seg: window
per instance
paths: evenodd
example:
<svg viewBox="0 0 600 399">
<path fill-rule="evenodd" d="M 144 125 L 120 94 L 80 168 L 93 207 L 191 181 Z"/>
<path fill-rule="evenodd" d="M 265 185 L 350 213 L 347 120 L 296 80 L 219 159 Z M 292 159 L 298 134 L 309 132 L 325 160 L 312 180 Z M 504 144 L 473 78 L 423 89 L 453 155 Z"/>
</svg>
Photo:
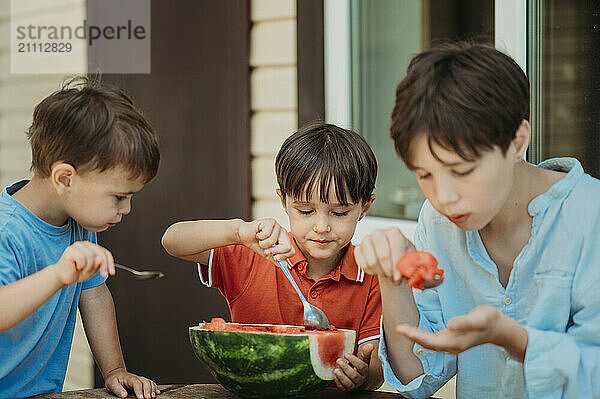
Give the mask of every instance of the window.
<svg viewBox="0 0 600 399">
<path fill-rule="evenodd" d="M 546 0 L 535 1 L 529 0 L 529 7 L 531 16 L 529 38 L 529 72 L 532 88 L 532 115 L 533 141 L 529 157 L 533 163 L 556 156 L 573 156 L 580 160 L 586 172 L 600 179 L 600 70 L 596 64 L 600 53 L 600 9 L 595 2 Z"/>
<path fill-rule="evenodd" d="M 471 39 L 493 43 L 494 33 L 494 4 L 492 0 L 402 0 L 381 0 L 373 1 L 351 0 L 350 5 L 351 55 L 351 110 L 352 126 L 364 136 L 376 152 L 380 166 L 377 187 L 378 198 L 369 214 L 376 216 L 416 220 L 424 198 L 414 179 L 414 174 L 405 167 L 395 153 L 389 134 L 390 115 L 393 106 L 396 86 L 404 76 L 410 58 L 439 39 Z"/>
<path fill-rule="evenodd" d="M 526 158 L 533 163 L 555 156 L 573 156 L 579 159 L 588 173 L 600 179 L 600 71 L 594 63 L 600 54 L 600 9 L 594 2 L 550 0 L 504 0 L 500 2 L 469 0 L 382 0 L 372 1 L 350 0 L 325 0 L 325 69 L 326 120 L 353 128 L 363 134 L 375 150 L 381 167 L 376 189 L 379 197 L 369 214 L 386 218 L 415 220 L 423 199 L 412 174 L 404 166 L 394 152 L 388 132 L 395 88 L 404 75 L 409 60 L 416 53 L 442 38 L 488 41 L 515 58 L 527 73 L 531 83 L 531 109 L 532 141 Z"/>
</svg>

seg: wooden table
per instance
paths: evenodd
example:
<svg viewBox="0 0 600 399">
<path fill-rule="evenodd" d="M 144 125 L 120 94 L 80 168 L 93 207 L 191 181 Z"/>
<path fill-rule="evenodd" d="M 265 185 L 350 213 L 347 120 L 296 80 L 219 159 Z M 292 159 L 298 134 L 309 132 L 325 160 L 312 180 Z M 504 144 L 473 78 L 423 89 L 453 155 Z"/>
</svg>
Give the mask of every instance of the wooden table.
<svg viewBox="0 0 600 399">
<path fill-rule="evenodd" d="M 189 399 L 240 398 L 218 384 L 172 384 L 170 385 L 160 385 L 161 394 L 157 396 L 157 399 Z M 399 399 L 403 398 L 400 394 L 394 393 L 374 391 L 342 392 L 332 388 L 328 388 L 321 392 L 313 395 L 305 397 L 312 399 L 332 398 L 373 399 Z M 115 399 L 117 397 L 103 388 L 93 389 L 73 391 L 37 396 L 34 398 L 55 399 L 88 398 L 98 398 Z M 136 398 L 131 393 L 127 398 Z"/>
</svg>

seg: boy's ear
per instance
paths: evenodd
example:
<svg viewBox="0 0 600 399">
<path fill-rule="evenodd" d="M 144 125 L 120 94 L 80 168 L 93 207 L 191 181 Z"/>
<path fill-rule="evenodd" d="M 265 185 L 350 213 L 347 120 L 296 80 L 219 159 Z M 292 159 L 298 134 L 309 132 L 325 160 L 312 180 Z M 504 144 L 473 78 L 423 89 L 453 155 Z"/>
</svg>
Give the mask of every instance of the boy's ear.
<svg viewBox="0 0 600 399">
<path fill-rule="evenodd" d="M 515 134 L 515 137 L 511 143 L 514 147 L 515 153 L 515 161 L 523 161 L 525 158 L 525 154 L 528 148 L 530 141 L 531 128 L 529 123 L 527 120 L 523 119 L 520 125 Z"/>
<path fill-rule="evenodd" d="M 73 180 L 73 178 L 77 173 L 74 167 L 67 163 L 61 162 L 57 162 L 52 165 L 50 178 L 52 183 L 56 190 L 59 195 L 63 195 L 70 190 Z"/>
<path fill-rule="evenodd" d="M 279 197 L 283 208 L 286 214 L 287 214 L 287 210 L 285 201 L 285 197 L 284 197 L 282 192 L 280 188 L 276 189 L 276 192 Z"/>
<path fill-rule="evenodd" d="M 367 202 L 362 205 L 362 211 L 360 216 L 358 220 L 360 221 L 368 212 L 370 208 L 376 199 L 376 194 L 372 194 L 370 198 Z"/>
</svg>

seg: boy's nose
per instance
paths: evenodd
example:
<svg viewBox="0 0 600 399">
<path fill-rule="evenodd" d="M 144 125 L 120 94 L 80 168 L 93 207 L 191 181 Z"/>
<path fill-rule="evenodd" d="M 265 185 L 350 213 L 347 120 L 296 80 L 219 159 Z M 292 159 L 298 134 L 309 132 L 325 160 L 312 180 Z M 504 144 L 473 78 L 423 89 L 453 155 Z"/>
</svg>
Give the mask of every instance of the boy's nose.
<svg viewBox="0 0 600 399">
<path fill-rule="evenodd" d="M 330 232 L 331 228 L 326 222 L 321 221 L 316 223 L 313 226 L 313 231 L 316 233 Z"/>
<path fill-rule="evenodd" d="M 131 204 L 130 199 L 129 202 L 128 200 L 122 209 L 121 208 L 120 214 L 126 215 L 130 213 L 131 209 Z"/>
<path fill-rule="evenodd" d="M 460 198 L 457 191 L 453 185 L 445 183 L 439 183 L 437 186 L 437 193 L 438 201 L 442 204 L 447 204 L 455 202 Z"/>
</svg>

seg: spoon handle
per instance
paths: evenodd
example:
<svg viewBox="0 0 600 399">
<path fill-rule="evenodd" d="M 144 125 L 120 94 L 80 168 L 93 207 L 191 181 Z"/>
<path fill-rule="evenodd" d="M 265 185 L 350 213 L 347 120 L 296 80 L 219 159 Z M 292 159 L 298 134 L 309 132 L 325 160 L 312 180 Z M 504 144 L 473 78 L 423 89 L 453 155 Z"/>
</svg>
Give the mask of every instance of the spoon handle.
<svg viewBox="0 0 600 399">
<path fill-rule="evenodd" d="M 138 271 L 135 270 L 123 265 L 116 263 L 115 262 L 115 267 L 129 272 L 133 274 L 138 274 Z"/>
<path fill-rule="evenodd" d="M 287 264 L 283 261 L 279 261 L 278 264 L 279 266 L 290 282 L 298 295 L 303 304 L 308 304 L 308 303 L 304 296 L 301 292 L 291 274 L 289 271 Z"/>
</svg>

